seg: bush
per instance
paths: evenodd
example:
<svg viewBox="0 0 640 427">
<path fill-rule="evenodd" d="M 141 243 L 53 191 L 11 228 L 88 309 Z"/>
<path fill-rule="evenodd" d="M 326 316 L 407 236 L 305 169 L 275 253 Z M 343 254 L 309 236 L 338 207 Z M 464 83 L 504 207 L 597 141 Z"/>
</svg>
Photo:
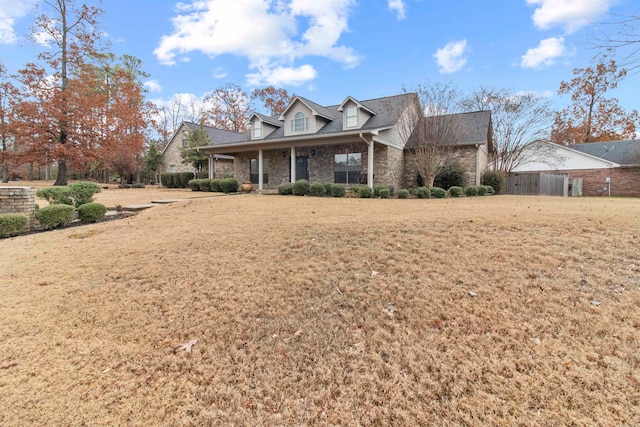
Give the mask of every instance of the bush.
<svg viewBox="0 0 640 427">
<path fill-rule="evenodd" d="M 180 187 L 183 188 L 188 188 L 188 182 L 192 179 L 194 179 L 194 173 L 190 172 L 182 172 L 184 173 L 180 173 L 180 183 L 181 183 Z"/>
<path fill-rule="evenodd" d="M 501 171 L 486 171 L 482 176 L 481 183 L 485 185 L 491 186 L 496 194 L 500 194 L 504 188 L 505 176 Z"/>
<path fill-rule="evenodd" d="M 217 192 L 222 192 L 221 184 L 220 184 L 222 180 L 220 179 L 206 179 L 207 183 L 208 181 L 209 188 L 210 189 L 206 191 Z M 231 178 L 225 178 L 228 179 L 233 179 Z"/>
<path fill-rule="evenodd" d="M 239 182 L 234 178 L 225 178 L 219 181 L 220 190 L 224 193 L 228 193 L 237 192 L 239 187 Z M 213 186 L 212 184 L 212 188 L 213 190 Z"/>
<path fill-rule="evenodd" d="M 358 198 L 360 198 L 360 192 L 362 187 L 352 187 L 351 186 L 350 191 L 353 197 Z"/>
<path fill-rule="evenodd" d="M 371 198 L 373 194 L 373 189 L 372 189 L 368 186 L 361 186 L 363 187 L 358 187 L 359 189 L 359 197 L 362 198 Z"/>
<path fill-rule="evenodd" d="M 378 190 L 378 197 L 381 198 L 385 199 L 390 197 L 390 192 L 389 188 L 382 188 Z"/>
<path fill-rule="evenodd" d="M 331 196 L 332 194 L 332 187 L 333 183 L 329 182 L 323 182 L 323 184 L 325 187 L 325 193 L 327 196 Z"/>
<path fill-rule="evenodd" d="M 304 179 L 296 181 L 293 185 L 293 194 L 297 196 L 302 196 L 309 195 L 310 193 L 310 186 L 308 181 Z"/>
<path fill-rule="evenodd" d="M 78 207 L 78 218 L 83 222 L 95 222 L 105 216 L 107 210 L 105 206 L 99 203 L 88 203 L 82 205 Z"/>
<path fill-rule="evenodd" d="M 478 188 L 475 186 L 468 186 L 470 187 L 466 187 L 464 191 L 465 191 L 466 196 L 471 197 L 477 196 L 478 194 Z"/>
<path fill-rule="evenodd" d="M 46 227 L 44 228 L 56 227 L 70 223 L 73 221 L 75 210 L 73 206 L 65 204 L 53 204 L 42 208 L 36 213 L 36 217 L 41 226 Z"/>
<path fill-rule="evenodd" d="M 68 185 L 69 191 L 69 195 L 74 201 L 75 208 L 85 204 L 90 203 L 94 201 L 93 195 L 101 191 L 100 187 L 97 183 L 82 181 L 84 182 L 76 182 Z"/>
<path fill-rule="evenodd" d="M 385 185 L 375 185 L 373 189 L 373 194 L 375 198 L 380 197 L 379 192 L 384 189 L 389 190 L 389 187 Z"/>
<path fill-rule="evenodd" d="M 52 187 L 40 189 L 36 192 L 37 197 L 43 198 L 51 204 L 58 204 L 73 205 L 73 201 L 69 195 L 69 188 L 65 186 L 60 187 Z"/>
<path fill-rule="evenodd" d="M 162 186 L 166 187 L 167 188 L 172 188 L 174 179 L 173 178 L 173 174 L 169 173 L 163 173 L 165 174 L 161 174 L 160 179 Z"/>
<path fill-rule="evenodd" d="M 454 186 L 463 187 L 465 186 L 464 172 L 462 168 L 456 164 L 445 166 L 435 178 L 434 181 L 434 186 L 442 188 L 446 190 Z"/>
<path fill-rule="evenodd" d="M 16 214 L 2 214 L 0 217 L 0 238 L 9 237 L 15 236 L 26 232 L 28 229 L 28 217 L 24 215 Z"/>
<path fill-rule="evenodd" d="M 421 199 L 426 199 L 430 197 L 432 195 L 431 194 L 430 190 L 426 187 L 419 187 L 415 189 L 415 196 Z"/>
<path fill-rule="evenodd" d="M 278 194 L 283 195 L 291 195 L 293 191 L 293 184 L 289 183 L 282 183 L 278 188 Z"/>
<path fill-rule="evenodd" d="M 448 189 L 448 193 L 450 197 L 459 197 L 462 195 L 463 191 L 461 187 L 457 186 L 453 186 Z"/>
<path fill-rule="evenodd" d="M 331 187 L 331 195 L 334 197 L 344 197 L 346 192 L 346 188 L 345 185 L 341 184 L 332 184 Z"/>
<path fill-rule="evenodd" d="M 493 187 L 489 185 L 488 185 L 483 186 L 485 187 L 487 191 L 485 192 L 490 195 L 495 194 L 495 191 Z"/>
<path fill-rule="evenodd" d="M 486 186 L 482 185 L 478 186 L 476 186 L 478 196 L 482 196 L 486 195 L 487 191 Z"/>
<path fill-rule="evenodd" d="M 430 191 L 432 196 L 435 198 L 445 198 L 447 194 L 446 190 L 443 189 L 439 187 L 432 187 Z"/>
<path fill-rule="evenodd" d="M 202 180 L 197 180 L 198 183 L 199 191 L 206 192 L 210 192 L 212 191 L 211 186 L 211 180 L 207 179 L 200 179 Z"/>
<path fill-rule="evenodd" d="M 145 188 L 145 184 L 141 183 L 135 183 L 131 185 L 131 188 L 137 189 L 141 189 Z"/>
<path fill-rule="evenodd" d="M 410 195 L 409 191 L 405 189 L 402 189 L 398 191 L 398 195 L 397 195 L 399 199 L 408 199 Z"/>
<path fill-rule="evenodd" d="M 318 197 L 322 197 L 326 195 L 325 188 L 324 184 L 320 182 L 315 182 L 311 184 L 310 185 L 310 195 L 313 196 Z"/>
<path fill-rule="evenodd" d="M 189 188 L 193 191 L 201 191 L 200 186 L 200 182 L 203 180 L 201 179 L 193 179 L 188 182 Z"/>
</svg>

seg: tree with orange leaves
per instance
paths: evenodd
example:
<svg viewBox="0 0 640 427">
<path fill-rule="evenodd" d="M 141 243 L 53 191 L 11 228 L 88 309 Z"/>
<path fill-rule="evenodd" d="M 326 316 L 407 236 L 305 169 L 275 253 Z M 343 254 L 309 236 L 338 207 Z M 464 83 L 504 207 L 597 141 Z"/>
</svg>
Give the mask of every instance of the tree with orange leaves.
<svg viewBox="0 0 640 427">
<path fill-rule="evenodd" d="M 619 69 L 615 61 L 606 54 L 600 57 L 596 65 L 583 68 L 577 68 L 573 70 L 574 77 L 570 82 L 562 81 L 558 93 L 560 95 L 570 94 L 572 102 L 570 106 L 561 111 L 556 112 L 551 133 L 551 141 L 561 144 L 572 144 L 627 139 L 635 138 L 636 129 L 640 121 L 638 113 L 635 109 L 628 113 L 619 105 L 617 98 L 606 98 L 606 92 L 617 87 L 620 80 L 624 78 L 628 72 L 624 69 Z"/>
<path fill-rule="evenodd" d="M 15 155 L 15 139 L 17 131 L 16 126 L 17 123 L 16 118 L 17 107 L 20 97 L 20 92 L 16 86 L 11 82 L 10 77 L 7 75 L 6 68 L 0 63 L 0 163 L 2 166 L 2 182 L 6 184 L 9 180 L 9 162 Z"/>
<path fill-rule="evenodd" d="M 251 92 L 251 100 L 259 99 L 271 115 L 275 115 L 283 113 L 288 106 L 293 96 L 289 95 L 286 89 L 280 88 L 276 88 L 273 86 L 269 86 L 261 89 L 256 89 Z"/>
</svg>

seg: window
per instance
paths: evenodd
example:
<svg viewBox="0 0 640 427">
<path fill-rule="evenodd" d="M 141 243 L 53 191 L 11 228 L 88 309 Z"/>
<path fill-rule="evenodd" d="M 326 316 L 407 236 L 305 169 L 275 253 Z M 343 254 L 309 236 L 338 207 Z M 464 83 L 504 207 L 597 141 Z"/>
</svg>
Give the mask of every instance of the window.
<svg viewBox="0 0 640 427">
<path fill-rule="evenodd" d="M 336 154 L 334 157 L 334 179 L 335 183 L 350 184 L 359 184 L 362 170 L 362 157 L 361 153 L 350 153 L 346 154 Z"/>
<path fill-rule="evenodd" d="M 169 172 L 171 173 L 175 173 L 176 171 L 176 165 L 174 164 L 170 164 Z"/>
<path fill-rule="evenodd" d="M 294 132 L 302 132 L 308 130 L 308 119 L 302 112 L 298 112 L 295 116 L 291 123 L 291 131 Z"/>
<path fill-rule="evenodd" d="M 186 136 L 184 139 L 183 137 L 182 143 L 182 147 L 184 148 L 188 148 L 189 146 L 189 140 Z"/>
<path fill-rule="evenodd" d="M 346 127 L 353 127 L 357 126 L 357 108 L 354 106 L 350 106 L 346 108 Z"/>
<path fill-rule="evenodd" d="M 250 180 L 252 184 L 259 184 L 259 170 L 258 159 L 250 159 Z M 268 184 L 268 159 L 263 159 L 263 184 Z"/>
<path fill-rule="evenodd" d="M 260 138 L 262 135 L 262 125 L 260 120 L 255 120 L 253 126 L 254 133 L 253 136 L 255 138 Z"/>
</svg>

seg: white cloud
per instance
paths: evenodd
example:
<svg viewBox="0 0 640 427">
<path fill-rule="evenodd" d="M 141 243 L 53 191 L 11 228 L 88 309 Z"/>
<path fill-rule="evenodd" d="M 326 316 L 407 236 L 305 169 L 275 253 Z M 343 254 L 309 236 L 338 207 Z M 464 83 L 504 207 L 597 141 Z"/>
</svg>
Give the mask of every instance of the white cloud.
<svg viewBox="0 0 640 427">
<path fill-rule="evenodd" d="M 440 69 L 440 73 L 446 74 L 453 73 L 460 70 L 467 62 L 466 53 L 467 41 L 463 39 L 463 40 L 448 43 L 444 47 L 437 50 L 433 57 L 436 58 L 436 62 Z"/>
<path fill-rule="evenodd" d="M 564 27 L 565 31 L 570 34 L 589 24 L 599 17 L 607 12 L 614 0 L 526 0 L 527 4 L 531 6 L 537 6 L 532 18 L 536 27 L 543 30 L 558 26 Z"/>
<path fill-rule="evenodd" d="M 35 0 L 0 0 L 0 43 L 11 44 L 17 42 L 17 37 L 14 30 L 15 20 L 20 18 L 28 14 L 35 4 Z"/>
<path fill-rule="evenodd" d="M 406 18 L 406 12 L 405 5 L 403 0 L 388 0 L 387 3 L 388 3 L 388 7 L 389 9 L 397 12 L 397 18 L 398 20 L 402 20 Z"/>
<path fill-rule="evenodd" d="M 521 58 L 521 67 L 534 69 L 553 65 L 556 59 L 566 54 L 566 49 L 564 44 L 565 40 L 563 37 L 552 37 L 541 41 L 537 47 L 528 49 L 526 53 Z"/>
<path fill-rule="evenodd" d="M 356 0 L 327 0 L 319 1 L 297 0 L 245 0 L 241 1 L 215 0 L 200 0 L 189 4 L 179 3 L 176 9 L 178 15 L 173 18 L 174 33 L 162 37 L 154 53 L 159 60 L 166 64 L 175 64 L 176 58 L 191 52 L 200 52 L 213 57 L 217 55 L 230 54 L 247 57 L 250 68 L 257 71 L 246 76 L 253 81 L 258 74 L 260 80 L 273 79 L 277 76 L 288 74 L 297 82 L 300 77 L 316 76 L 308 68 L 296 66 L 296 60 L 308 56 L 325 57 L 349 67 L 356 66 L 361 59 L 353 49 L 339 44 L 340 36 L 348 30 L 348 18 Z M 290 82 L 282 81 L 284 85 Z"/>
<path fill-rule="evenodd" d="M 248 75 L 248 84 L 256 86 L 271 85 L 276 86 L 289 85 L 298 86 L 315 79 L 317 72 L 312 66 L 305 64 L 298 68 L 284 67 L 278 67 L 260 71 L 257 73 Z"/>
<path fill-rule="evenodd" d="M 158 81 L 156 79 L 152 79 L 145 82 L 144 83 L 144 87 L 148 89 L 151 92 L 162 92 L 162 88 Z"/>
</svg>

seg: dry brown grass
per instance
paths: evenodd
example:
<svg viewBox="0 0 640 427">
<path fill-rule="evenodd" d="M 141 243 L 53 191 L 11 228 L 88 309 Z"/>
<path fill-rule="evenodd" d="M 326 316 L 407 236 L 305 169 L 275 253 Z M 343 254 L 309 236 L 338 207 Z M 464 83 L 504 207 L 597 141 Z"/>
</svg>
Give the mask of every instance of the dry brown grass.
<svg viewBox="0 0 640 427">
<path fill-rule="evenodd" d="M 124 220 L 3 240 L 0 244 L 0 425 L 494 425 L 498 426 L 633 425 L 640 424 L 640 226 L 640 200 L 501 197 L 435 200 L 389 200 L 327 199 L 245 195 L 194 200 L 158 207 Z M 190 354 L 179 346 L 197 338 Z"/>
</svg>

